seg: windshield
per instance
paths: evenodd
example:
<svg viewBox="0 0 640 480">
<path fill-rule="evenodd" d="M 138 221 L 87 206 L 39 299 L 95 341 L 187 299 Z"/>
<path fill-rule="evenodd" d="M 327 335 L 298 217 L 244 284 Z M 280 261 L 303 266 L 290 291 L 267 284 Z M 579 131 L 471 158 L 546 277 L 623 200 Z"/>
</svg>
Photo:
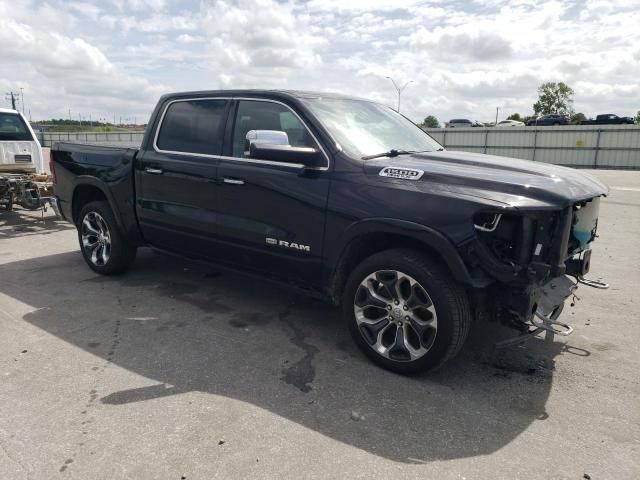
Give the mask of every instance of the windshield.
<svg viewBox="0 0 640 480">
<path fill-rule="evenodd" d="M 345 152 L 352 156 L 360 158 L 369 155 L 373 155 L 392 150 L 419 151 L 435 151 L 443 148 L 435 140 L 410 121 L 390 108 L 379 104 L 362 100 L 334 98 L 308 98 L 302 100 L 319 120 Z"/>
<path fill-rule="evenodd" d="M 32 141 L 33 139 L 30 132 L 25 123 L 19 115 L 11 113 L 0 113 L 0 141 Z"/>
</svg>

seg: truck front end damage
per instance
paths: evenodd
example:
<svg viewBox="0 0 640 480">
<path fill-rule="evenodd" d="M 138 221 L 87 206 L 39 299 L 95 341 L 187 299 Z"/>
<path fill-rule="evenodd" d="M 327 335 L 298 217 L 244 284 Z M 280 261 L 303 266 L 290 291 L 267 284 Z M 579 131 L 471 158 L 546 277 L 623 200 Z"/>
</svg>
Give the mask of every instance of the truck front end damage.
<svg viewBox="0 0 640 480">
<path fill-rule="evenodd" d="M 568 297 L 572 296 L 580 283 L 599 288 L 607 288 L 607 284 L 585 279 L 585 275 L 589 272 L 592 242 L 596 237 L 600 200 L 600 195 L 587 200 L 575 202 L 560 211 L 520 212 L 480 212 L 474 217 L 475 238 L 464 246 L 465 257 L 470 265 L 481 270 L 494 280 L 480 302 L 482 313 L 491 312 L 491 316 L 521 331 L 524 337 L 542 330 L 549 330 L 562 335 L 568 335 L 572 331 L 571 327 L 557 320 Z"/>
</svg>

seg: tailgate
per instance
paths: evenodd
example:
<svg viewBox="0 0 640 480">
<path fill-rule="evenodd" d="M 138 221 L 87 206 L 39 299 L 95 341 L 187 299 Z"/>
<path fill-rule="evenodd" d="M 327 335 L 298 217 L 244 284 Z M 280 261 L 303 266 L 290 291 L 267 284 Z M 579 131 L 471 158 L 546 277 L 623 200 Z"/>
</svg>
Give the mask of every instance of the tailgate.
<svg viewBox="0 0 640 480">
<path fill-rule="evenodd" d="M 41 153 L 36 143 L 32 141 L 0 141 L 0 171 L 34 170 L 38 167 Z"/>
</svg>

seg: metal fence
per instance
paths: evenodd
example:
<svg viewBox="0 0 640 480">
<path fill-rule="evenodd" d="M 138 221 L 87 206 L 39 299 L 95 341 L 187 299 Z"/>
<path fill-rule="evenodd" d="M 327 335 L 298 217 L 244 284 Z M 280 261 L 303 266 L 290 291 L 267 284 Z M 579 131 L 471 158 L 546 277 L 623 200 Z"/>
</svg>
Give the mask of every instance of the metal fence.
<svg viewBox="0 0 640 480">
<path fill-rule="evenodd" d="M 79 143 L 103 143 L 126 144 L 141 144 L 144 132 L 138 131 L 134 132 L 45 132 L 39 132 L 38 136 L 42 147 L 51 147 L 53 143 L 60 141 L 65 141 Z"/>
<path fill-rule="evenodd" d="M 448 150 L 458 150 L 512 157 L 573 167 L 594 168 L 640 169 L 640 125 L 615 125 L 608 126 L 513 127 L 483 128 L 424 129 Z M 39 137 L 43 147 L 50 147 L 54 142 L 61 141 L 88 143 L 141 144 L 144 133 L 140 132 L 72 133 L 58 133 L 40 132 Z"/>
<path fill-rule="evenodd" d="M 448 150 L 457 150 L 512 157 L 573 167 L 592 168 L 640 169 L 640 126 L 636 125 L 594 126 L 520 127 L 435 129 L 424 129 Z"/>
</svg>

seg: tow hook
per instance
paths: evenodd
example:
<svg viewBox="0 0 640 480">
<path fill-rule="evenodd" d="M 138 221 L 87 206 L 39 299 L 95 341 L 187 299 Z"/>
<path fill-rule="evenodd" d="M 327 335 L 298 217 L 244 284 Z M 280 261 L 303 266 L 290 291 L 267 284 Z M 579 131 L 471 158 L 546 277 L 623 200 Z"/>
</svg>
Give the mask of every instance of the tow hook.
<svg viewBox="0 0 640 480">
<path fill-rule="evenodd" d="M 581 276 L 577 276 L 578 283 L 594 288 L 601 289 L 608 289 L 610 284 L 602 282 L 594 280 L 587 279 Z"/>
<path fill-rule="evenodd" d="M 538 310 L 530 321 L 538 330 L 545 330 L 561 336 L 569 336 L 573 331 L 573 327 L 567 324 L 558 321 L 557 318 L 562 310 L 560 307 L 547 316 Z"/>
<path fill-rule="evenodd" d="M 573 328 L 569 325 L 558 321 L 557 320 L 564 307 L 564 302 L 546 316 L 538 309 L 529 322 L 531 326 L 529 330 L 521 334 L 511 338 L 494 343 L 494 348 L 504 348 L 523 343 L 538 335 L 544 331 L 563 336 L 568 336 L 573 332 Z"/>
</svg>

